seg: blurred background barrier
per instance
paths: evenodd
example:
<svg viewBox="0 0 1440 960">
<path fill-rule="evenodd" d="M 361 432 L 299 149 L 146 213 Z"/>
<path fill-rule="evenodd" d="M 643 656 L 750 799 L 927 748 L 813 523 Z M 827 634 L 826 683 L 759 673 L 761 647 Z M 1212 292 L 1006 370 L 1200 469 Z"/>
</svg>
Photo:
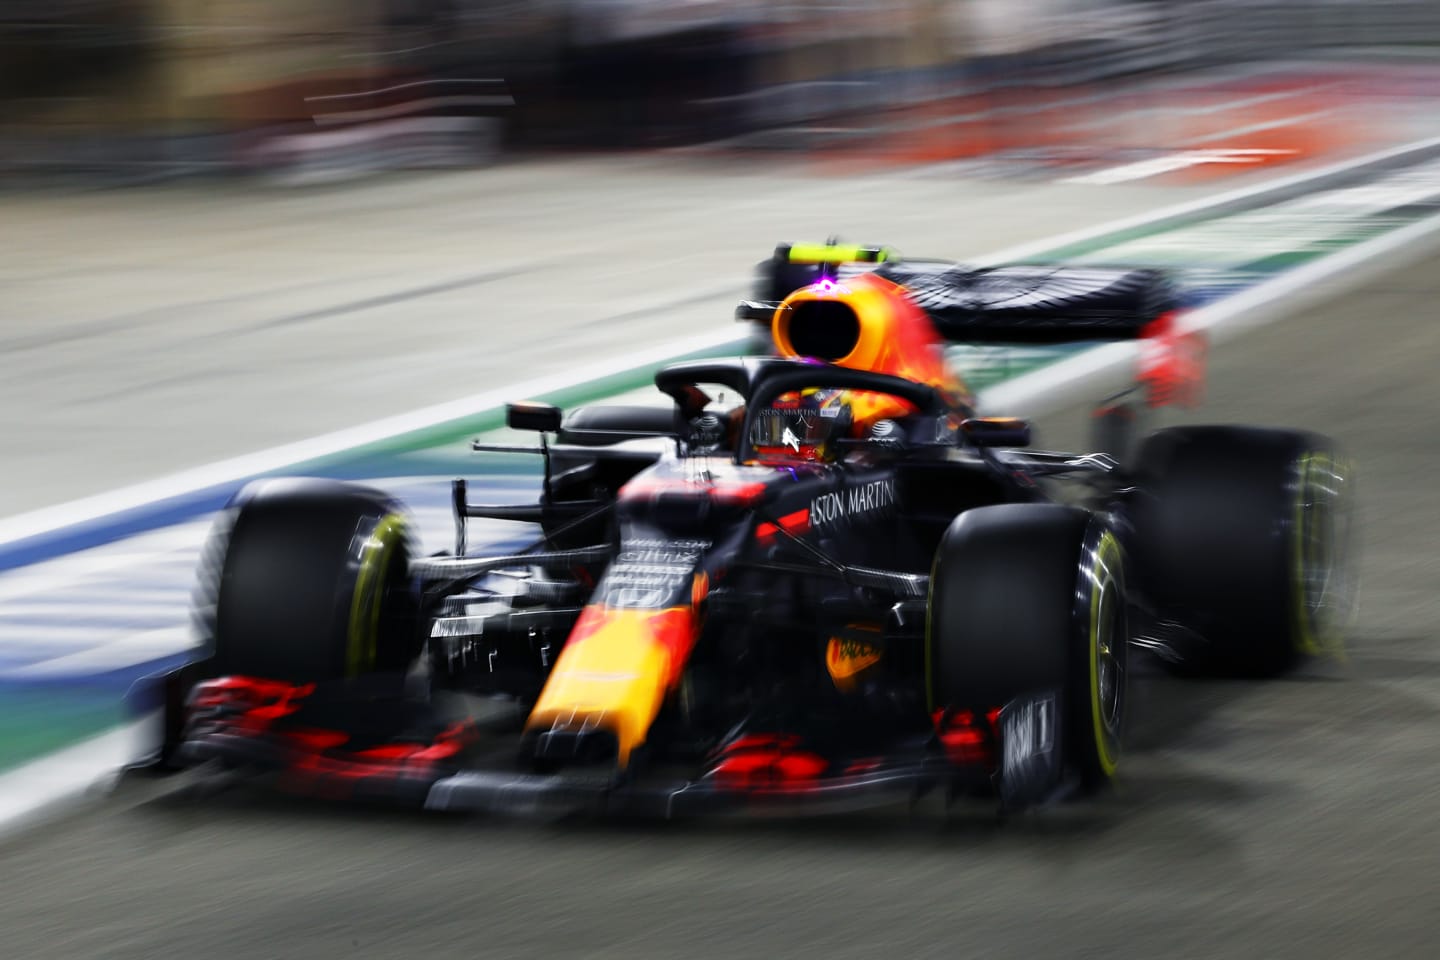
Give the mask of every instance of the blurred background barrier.
<svg viewBox="0 0 1440 960">
<path fill-rule="evenodd" d="M 257 170 L 306 181 L 399 167 L 472 165 L 489 161 L 502 149 L 615 148 L 707 143 L 742 149 L 808 149 L 887 133 L 898 110 L 909 125 L 949 126 L 957 116 L 987 119 L 968 147 L 946 144 L 945 158 L 1012 149 L 1063 149 L 1042 114 L 1060 93 L 1082 91 L 1093 98 L 1119 97 L 1135 79 L 1251 61 L 1384 54 L 1391 58 L 1440 43 L 1440 4 L 1425 0 L 673 0 L 7 0 L 0 8 L 0 170 L 68 171 L 133 179 L 208 172 Z"/>
</svg>

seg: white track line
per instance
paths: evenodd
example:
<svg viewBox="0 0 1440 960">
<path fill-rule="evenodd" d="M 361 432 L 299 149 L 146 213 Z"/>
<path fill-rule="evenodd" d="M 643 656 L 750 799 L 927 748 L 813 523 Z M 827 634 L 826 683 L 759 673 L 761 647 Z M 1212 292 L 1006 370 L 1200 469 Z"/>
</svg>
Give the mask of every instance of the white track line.
<svg viewBox="0 0 1440 960">
<path fill-rule="evenodd" d="M 196 647 L 196 638 L 189 624 L 164 627 L 125 634 L 102 644 L 0 672 L 6 680 L 32 680 L 100 674 L 171 656 L 189 652 Z"/>
<path fill-rule="evenodd" d="M 1201 165 L 1216 164 L 1259 164 L 1270 158 L 1298 153 L 1294 150 L 1270 149 L 1221 149 L 1183 150 L 1061 179 L 1060 183 L 1105 185 L 1150 178 Z"/>
<path fill-rule="evenodd" d="M 82 605 L 73 597 L 54 597 L 47 600 L 10 602 L 0 607 L 0 631 L 10 626 L 18 627 L 34 625 L 40 627 L 39 621 L 72 621 L 95 601 L 96 593 L 85 589 Z M 131 597 L 118 585 L 111 594 L 100 594 L 104 599 L 103 608 L 106 615 L 118 620 L 132 620 L 155 614 L 157 600 L 144 597 Z M 177 598 L 184 600 L 189 594 L 178 585 L 175 589 L 158 594 L 158 603 L 163 604 Z"/>
<path fill-rule="evenodd" d="M 1218 213 L 1221 209 L 1260 199 L 1274 193 L 1283 193 L 1316 181 L 1321 181 L 1371 166 L 1397 160 L 1408 155 L 1440 150 L 1440 137 L 1434 137 L 1333 164 L 1319 169 L 1274 179 L 1220 194 L 1203 197 L 1156 211 L 1070 232 L 1059 236 L 1015 246 L 969 261 L 978 265 L 986 265 L 1025 260 L 1080 243 L 1087 242 L 1112 233 L 1156 226 L 1170 220 L 1176 220 L 1209 212 Z"/>
<path fill-rule="evenodd" d="M 51 817 L 82 799 L 86 792 L 102 790 L 114 780 L 117 770 L 137 759 L 140 724 L 132 724 L 108 732 L 0 775 L 0 837 L 13 832 L 41 816 Z"/>
<path fill-rule="evenodd" d="M 210 521 L 206 519 L 140 534 L 114 544 L 110 544 L 9 571 L 0 576 L 0 603 L 57 591 L 80 591 L 111 574 L 128 571 L 142 561 L 152 569 L 158 565 L 183 565 L 187 572 L 193 568 L 193 557 L 208 536 Z"/>
</svg>

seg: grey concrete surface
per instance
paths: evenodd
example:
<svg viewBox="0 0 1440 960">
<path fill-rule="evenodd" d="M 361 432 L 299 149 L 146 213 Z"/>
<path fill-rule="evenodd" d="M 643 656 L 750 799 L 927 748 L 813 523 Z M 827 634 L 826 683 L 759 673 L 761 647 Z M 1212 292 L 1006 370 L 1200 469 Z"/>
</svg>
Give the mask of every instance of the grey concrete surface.
<svg viewBox="0 0 1440 960">
<path fill-rule="evenodd" d="M 755 264 L 780 240 L 822 238 L 836 232 L 852 240 L 890 243 L 914 255 L 968 257 L 1151 209 L 1236 185 L 1232 179 L 1192 187 L 1067 185 L 902 176 L 820 177 L 803 167 L 728 166 L 664 156 L 560 160 L 470 172 L 401 176 L 342 188 L 266 189 L 253 185 L 176 186 L 111 193 L 5 196 L 0 231 L 0 517 L 574 367 L 578 361 L 621 356 L 638 343 L 668 340 L 725 326 Z"/>
<path fill-rule="evenodd" d="M 1429 413 L 1437 404 L 1440 331 L 1426 319 L 1440 290 L 1440 258 L 1430 258 L 1317 308 L 1216 347 L 1207 418 L 1296 425 L 1330 431 L 1361 464 L 1365 594 L 1348 661 L 1270 683 L 1192 683 L 1154 677 L 1137 690 L 1134 734 L 1118 791 L 1094 802 L 997 824 L 980 812 L 941 820 L 933 809 L 799 823 L 521 825 L 290 803 L 245 789 L 206 798 L 150 798 L 140 791 L 0 846 L 0 923 L 7 955 L 55 957 L 858 957 L 1433 957 L 1440 928 L 1440 815 L 1440 656 L 1437 645 L 1440 520 L 1431 493 L 1440 444 Z"/>
</svg>

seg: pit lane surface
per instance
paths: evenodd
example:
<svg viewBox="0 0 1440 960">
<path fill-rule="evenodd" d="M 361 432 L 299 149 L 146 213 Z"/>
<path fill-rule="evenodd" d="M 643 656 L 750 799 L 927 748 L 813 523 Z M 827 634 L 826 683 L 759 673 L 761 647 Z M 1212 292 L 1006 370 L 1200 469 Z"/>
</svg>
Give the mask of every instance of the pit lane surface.
<svg viewBox="0 0 1440 960">
<path fill-rule="evenodd" d="M 1207 418 L 1294 424 L 1329 431 L 1344 440 L 1362 467 L 1366 592 L 1348 663 L 1265 685 L 1151 681 L 1136 697 L 1137 734 L 1116 796 L 999 825 L 981 810 L 940 821 L 933 807 L 806 823 L 519 824 L 292 803 L 243 788 L 203 798 L 163 796 L 133 785 L 105 805 L 0 846 L 0 925 L 11 957 L 401 957 L 1352 956 L 1432 956 L 1440 915 L 1433 870 L 1440 861 L 1440 658 L 1436 642 L 1439 518 L 1430 493 L 1440 440 L 1428 421 L 1439 400 L 1440 330 L 1426 320 L 1440 289 L 1438 256 L 1315 309 L 1215 348 Z M 1068 444 L 1078 417 L 1055 418 L 1043 441 Z"/>
</svg>

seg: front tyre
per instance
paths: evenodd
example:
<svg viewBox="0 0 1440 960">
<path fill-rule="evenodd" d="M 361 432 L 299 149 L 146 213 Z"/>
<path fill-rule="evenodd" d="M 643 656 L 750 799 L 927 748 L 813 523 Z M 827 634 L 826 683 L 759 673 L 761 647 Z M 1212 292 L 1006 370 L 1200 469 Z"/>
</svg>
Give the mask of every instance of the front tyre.
<svg viewBox="0 0 1440 960">
<path fill-rule="evenodd" d="M 1086 787 L 1094 788 L 1113 778 L 1119 764 L 1127 698 L 1129 627 L 1123 557 L 1117 537 L 1102 520 L 1079 508 L 1050 504 L 1015 504 L 976 508 L 959 515 L 941 540 L 932 573 L 927 646 L 927 671 L 932 709 L 989 711 L 1024 696 L 1057 695 L 1061 710 L 1060 759 Z"/>
<path fill-rule="evenodd" d="M 407 570 L 414 552 L 412 524 L 401 506 L 383 493 L 363 486 L 324 479 L 258 481 L 243 489 L 215 527 L 202 564 L 196 621 L 213 646 L 214 674 L 248 676 L 299 683 L 334 681 L 368 674 L 404 672 L 418 654 L 417 604 Z"/>
</svg>

